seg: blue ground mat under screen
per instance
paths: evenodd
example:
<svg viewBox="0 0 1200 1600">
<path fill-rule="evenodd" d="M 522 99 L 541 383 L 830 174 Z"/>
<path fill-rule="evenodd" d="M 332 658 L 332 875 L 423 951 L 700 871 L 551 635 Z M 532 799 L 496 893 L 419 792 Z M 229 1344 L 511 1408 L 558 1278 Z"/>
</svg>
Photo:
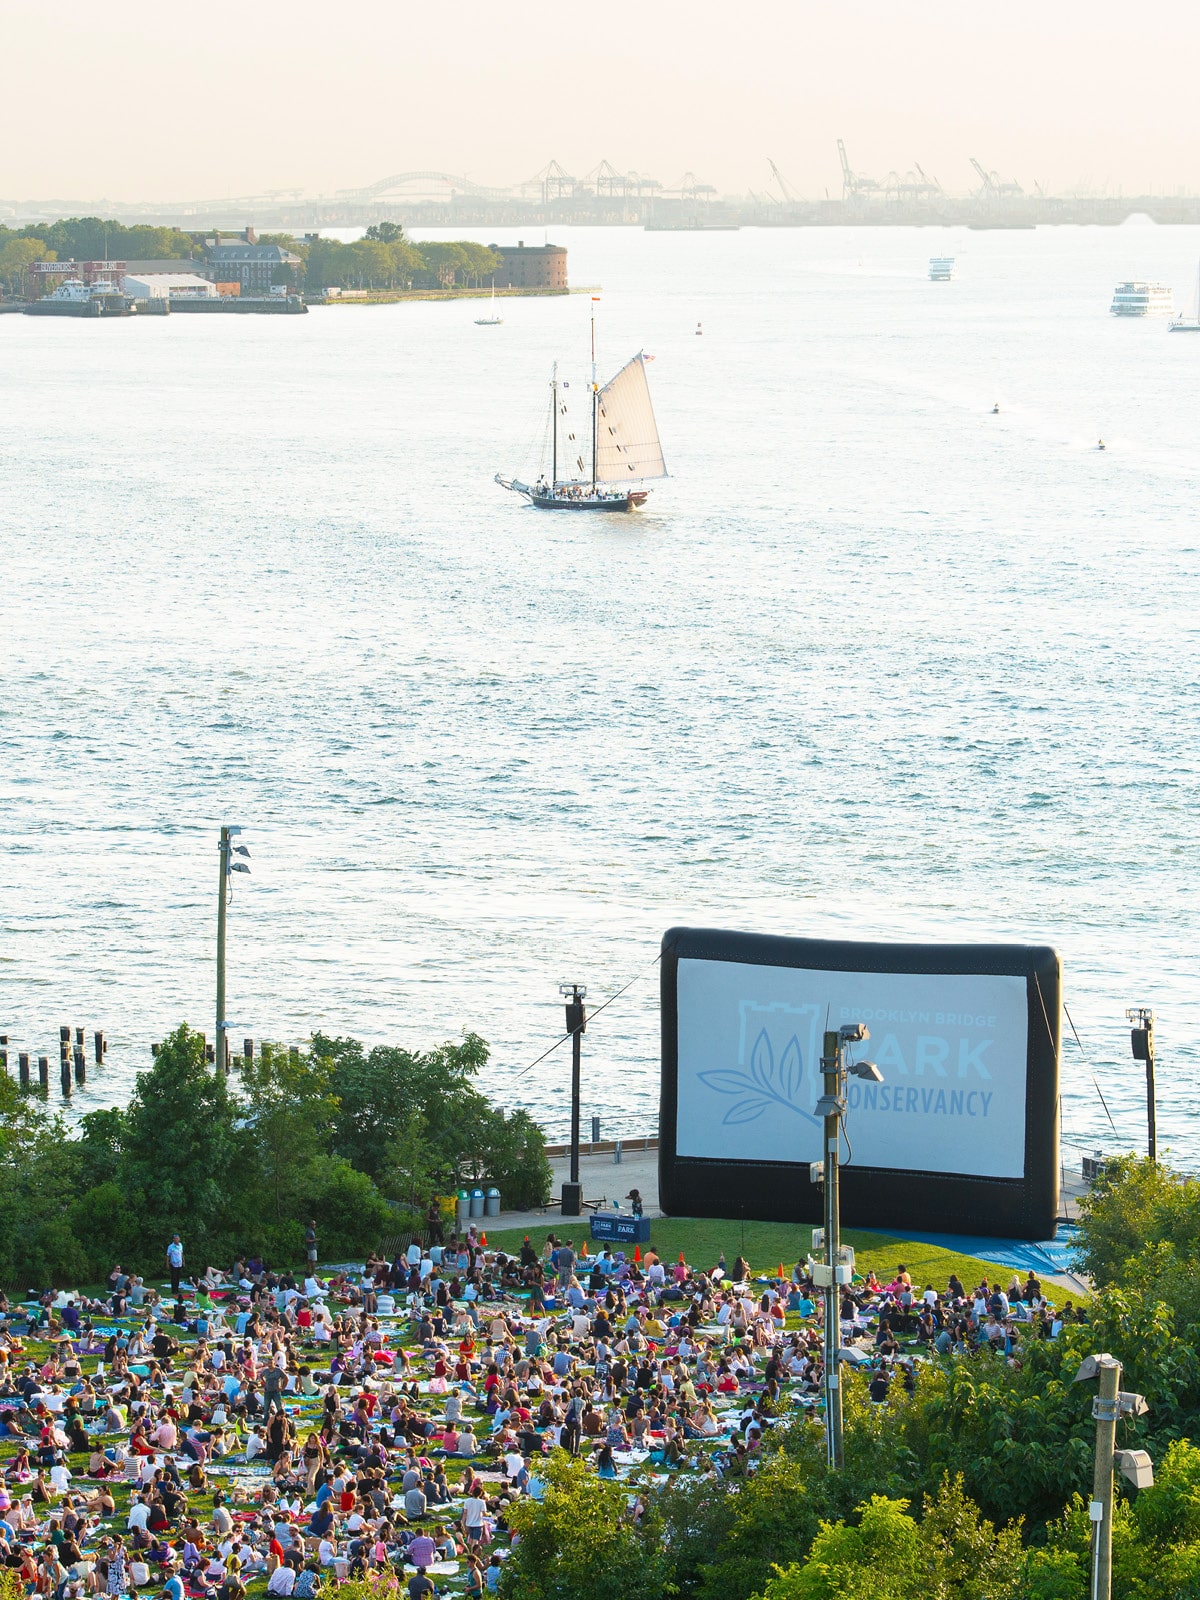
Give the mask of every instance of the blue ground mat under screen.
<svg viewBox="0 0 1200 1600">
<path fill-rule="evenodd" d="M 1038 1242 L 934 1233 L 900 1233 L 893 1230 L 870 1230 L 892 1237 L 913 1239 L 959 1253 L 976 1256 L 1021 1273 L 1032 1270 L 1040 1274 L 1074 1275 L 1075 1229 L 1073 1224 L 1060 1223 L 1054 1239 Z"/>
</svg>

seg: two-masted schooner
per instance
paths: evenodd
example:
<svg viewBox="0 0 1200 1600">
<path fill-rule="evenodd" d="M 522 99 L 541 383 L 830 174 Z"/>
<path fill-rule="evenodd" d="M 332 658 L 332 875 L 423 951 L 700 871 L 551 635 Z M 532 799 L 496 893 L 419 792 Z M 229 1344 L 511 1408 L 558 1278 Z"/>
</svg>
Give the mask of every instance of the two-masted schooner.
<svg viewBox="0 0 1200 1600">
<path fill-rule="evenodd" d="M 569 385 L 559 382 L 556 363 L 550 384 L 549 475 L 543 470 L 533 485 L 497 474 L 494 480 L 504 488 L 527 497 L 536 508 L 553 510 L 615 512 L 631 511 L 645 502 L 650 491 L 641 485 L 667 476 L 645 370 L 647 358 L 640 351 L 602 387 L 597 384 L 595 353 L 595 316 L 592 312 L 592 373 L 590 387 L 590 441 L 582 445 L 572 428 L 563 392 Z"/>
</svg>

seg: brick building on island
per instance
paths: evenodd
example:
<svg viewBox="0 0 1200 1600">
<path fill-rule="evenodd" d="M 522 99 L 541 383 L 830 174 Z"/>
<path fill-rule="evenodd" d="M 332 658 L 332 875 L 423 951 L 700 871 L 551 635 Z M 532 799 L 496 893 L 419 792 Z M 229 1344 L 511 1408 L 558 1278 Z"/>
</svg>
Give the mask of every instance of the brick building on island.
<svg viewBox="0 0 1200 1600">
<path fill-rule="evenodd" d="M 519 241 L 516 247 L 491 244 L 489 248 L 502 258 L 502 264 L 495 274 L 495 288 L 522 288 L 566 291 L 568 287 L 567 276 L 567 251 L 565 247 L 550 245 L 526 247 L 523 241 Z"/>
</svg>

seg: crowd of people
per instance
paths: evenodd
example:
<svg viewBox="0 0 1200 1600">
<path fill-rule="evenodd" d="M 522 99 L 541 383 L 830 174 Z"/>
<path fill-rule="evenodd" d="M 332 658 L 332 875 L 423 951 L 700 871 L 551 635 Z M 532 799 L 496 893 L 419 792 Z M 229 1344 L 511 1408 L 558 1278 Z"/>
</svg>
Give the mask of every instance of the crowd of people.
<svg viewBox="0 0 1200 1600">
<path fill-rule="evenodd" d="M 116 1266 L 102 1296 L 52 1293 L 0 1308 L 0 1562 L 16 1571 L 29 1594 L 59 1600 L 145 1588 L 176 1600 L 245 1600 L 248 1586 L 309 1600 L 326 1584 L 376 1571 L 397 1572 L 413 1600 L 447 1589 L 476 1598 L 497 1588 L 512 1538 L 507 1516 L 514 1499 L 543 1494 L 546 1458 L 556 1449 L 587 1457 L 601 1479 L 631 1476 L 635 1518 L 661 1478 L 683 1470 L 723 1476 L 753 1473 L 767 1430 L 801 1410 L 821 1415 L 822 1309 L 808 1262 L 757 1277 L 742 1257 L 702 1267 L 555 1238 L 506 1256 L 474 1231 L 320 1273 L 315 1222 L 307 1228 L 305 1270 L 277 1272 L 257 1256 L 189 1276 L 179 1235 L 166 1248 L 169 1293 Z M 1038 1280 L 918 1287 L 902 1264 L 884 1283 L 869 1273 L 841 1293 L 840 1359 L 884 1406 L 894 1385 L 915 1389 L 923 1362 L 949 1356 L 1020 1360 L 1019 1336 L 1053 1337 L 1073 1310 L 1052 1308 Z"/>
</svg>

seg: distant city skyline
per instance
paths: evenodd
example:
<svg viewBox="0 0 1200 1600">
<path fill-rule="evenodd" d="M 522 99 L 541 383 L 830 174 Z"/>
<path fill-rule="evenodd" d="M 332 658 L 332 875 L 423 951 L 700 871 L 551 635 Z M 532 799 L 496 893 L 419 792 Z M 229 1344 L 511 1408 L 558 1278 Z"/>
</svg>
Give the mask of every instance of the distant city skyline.
<svg viewBox="0 0 1200 1600">
<path fill-rule="evenodd" d="M 736 22 L 711 0 L 639 6 L 616 0 L 598 17 L 534 3 L 517 13 L 467 0 L 453 14 L 403 10 L 366 0 L 349 16 L 332 19 L 327 7 L 300 0 L 286 12 L 158 12 L 152 29 L 69 0 L 51 10 L 27 7 L 6 20 L 6 83 L 0 99 L 0 197 L 7 200 L 92 197 L 132 202 L 219 198 L 295 188 L 311 194 L 365 186 L 392 172 L 425 169 L 462 173 L 479 183 L 507 187 L 531 176 L 553 157 L 578 176 L 603 159 L 673 186 L 687 170 L 724 194 L 771 188 L 770 156 L 798 195 L 840 194 L 839 136 L 855 168 L 882 181 L 920 167 L 954 194 L 978 187 L 968 157 L 1031 190 L 1143 193 L 1200 190 L 1200 144 L 1193 67 L 1200 29 L 1195 13 L 1173 6 L 1132 24 L 1128 7 L 1066 0 L 1051 8 L 1021 0 L 988 15 L 936 1 L 917 14 L 867 0 L 850 12 L 806 4 Z"/>
</svg>

